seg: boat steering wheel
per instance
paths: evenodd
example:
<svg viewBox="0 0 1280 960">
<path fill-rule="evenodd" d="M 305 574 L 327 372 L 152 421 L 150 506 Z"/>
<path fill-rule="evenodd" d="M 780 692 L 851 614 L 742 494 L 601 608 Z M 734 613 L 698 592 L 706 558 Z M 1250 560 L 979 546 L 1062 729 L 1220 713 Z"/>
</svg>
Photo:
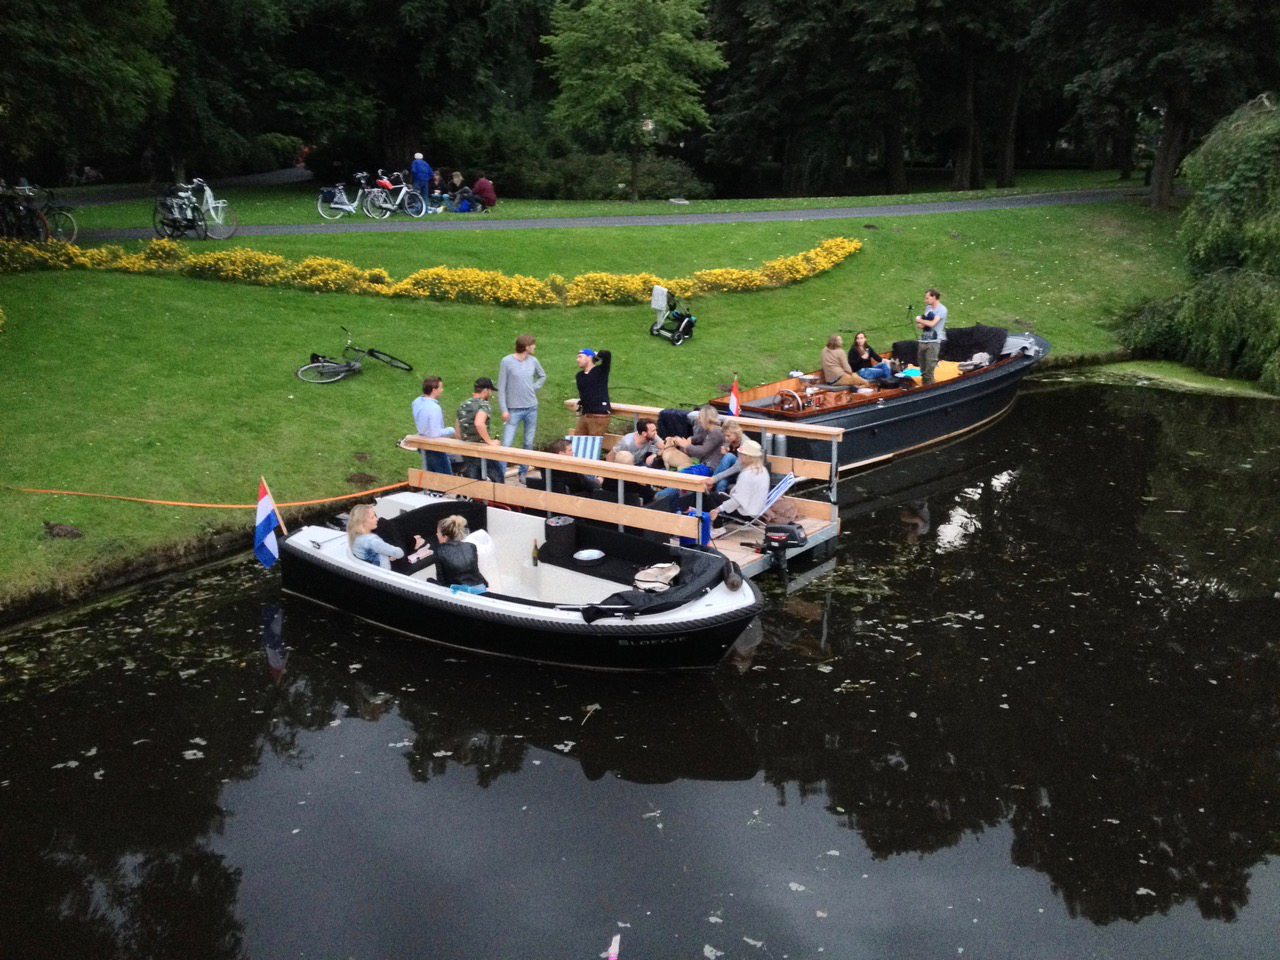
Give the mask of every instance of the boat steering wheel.
<svg viewBox="0 0 1280 960">
<path fill-rule="evenodd" d="M 782 389 L 779 394 L 779 409 L 783 412 L 800 412 L 804 406 L 804 402 L 798 393 L 790 389 Z"/>
</svg>

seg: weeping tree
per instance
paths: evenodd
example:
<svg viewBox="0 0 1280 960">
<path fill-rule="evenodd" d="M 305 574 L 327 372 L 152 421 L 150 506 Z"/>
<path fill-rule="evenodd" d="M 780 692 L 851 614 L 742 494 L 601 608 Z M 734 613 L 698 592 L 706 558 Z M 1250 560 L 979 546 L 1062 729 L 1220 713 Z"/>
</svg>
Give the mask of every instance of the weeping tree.
<svg viewBox="0 0 1280 960">
<path fill-rule="evenodd" d="M 1219 123 L 1202 145 L 1185 159 L 1184 172 L 1194 191 L 1179 228 L 1194 283 L 1188 291 L 1148 305 L 1122 335 L 1126 343 L 1145 354 L 1189 363 L 1216 375 L 1255 379 L 1268 391 L 1280 394 L 1280 105 L 1272 95 L 1259 96 Z"/>
<path fill-rule="evenodd" d="M 710 124 L 703 102 L 700 78 L 726 66 L 717 44 L 699 37 L 706 25 L 701 0 L 561 0 L 552 11 L 552 33 L 543 38 L 552 51 L 546 62 L 559 83 L 559 92 L 552 104 L 551 118 L 592 145 L 627 154 L 631 163 L 630 189 L 632 200 L 639 199 L 639 160 L 660 138 Z"/>
</svg>

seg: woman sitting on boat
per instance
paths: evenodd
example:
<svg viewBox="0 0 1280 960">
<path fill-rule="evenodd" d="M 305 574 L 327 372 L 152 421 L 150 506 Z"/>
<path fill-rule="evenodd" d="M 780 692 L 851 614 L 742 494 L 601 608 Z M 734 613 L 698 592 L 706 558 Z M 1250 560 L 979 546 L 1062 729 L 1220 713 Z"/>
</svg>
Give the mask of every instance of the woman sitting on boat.
<svg viewBox="0 0 1280 960">
<path fill-rule="evenodd" d="M 375 507 L 369 504 L 358 504 L 351 510 L 347 524 L 347 532 L 350 549 L 355 558 L 389 569 L 391 560 L 397 560 L 405 556 L 404 550 L 388 543 L 373 532 L 377 525 L 378 519 Z M 421 536 L 415 536 L 415 547 L 421 550 L 426 543 Z M 414 554 L 410 559 L 416 559 L 420 554 Z"/>
<path fill-rule="evenodd" d="M 460 586 L 470 588 L 485 588 L 489 584 L 479 571 L 479 554 L 476 545 L 465 541 L 467 531 L 466 520 L 461 515 L 452 515 L 442 519 L 437 526 L 437 538 L 439 544 L 434 553 L 437 583 L 446 587 Z"/>
<path fill-rule="evenodd" d="M 860 331 L 855 336 L 855 341 L 848 353 L 848 360 L 853 372 L 867 381 L 871 381 L 893 377 L 890 361 L 883 360 L 879 354 L 870 347 L 865 333 Z"/>
<path fill-rule="evenodd" d="M 748 523 L 763 514 L 770 487 L 770 477 L 763 464 L 763 450 L 757 441 L 745 438 L 738 449 L 737 458 L 741 468 L 736 481 L 727 494 L 713 494 L 713 498 L 718 501 L 710 512 L 714 524 L 721 525 L 724 518 Z"/>
<path fill-rule="evenodd" d="M 720 493 L 727 493 L 731 483 L 741 471 L 742 467 L 738 459 L 738 453 L 745 438 L 740 424 L 731 422 L 724 424 L 722 431 L 725 439 L 720 462 L 707 482 L 708 488 Z"/>
<path fill-rule="evenodd" d="M 692 438 L 673 436 L 669 439 L 684 451 L 688 456 L 710 468 L 714 472 L 719 465 L 723 456 L 724 434 L 719 421 L 719 414 L 714 406 L 707 404 L 698 409 L 698 423 L 694 428 Z"/>
<path fill-rule="evenodd" d="M 842 336 L 833 333 L 829 338 L 821 356 L 822 375 L 825 384 L 832 386 L 867 386 L 867 381 L 852 371 L 849 357 L 844 353 Z"/>
</svg>

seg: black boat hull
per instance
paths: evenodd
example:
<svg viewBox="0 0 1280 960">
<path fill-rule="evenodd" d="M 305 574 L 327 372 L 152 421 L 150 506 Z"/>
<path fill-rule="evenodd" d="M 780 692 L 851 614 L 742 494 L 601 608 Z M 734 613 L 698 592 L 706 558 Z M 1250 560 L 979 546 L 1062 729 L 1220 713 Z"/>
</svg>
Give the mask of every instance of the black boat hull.
<svg viewBox="0 0 1280 960">
<path fill-rule="evenodd" d="M 462 651 L 572 668 L 608 671 L 650 671 L 704 669 L 717 665 L 764 605 L 758 590 L 748 579 L 741 588 L 752 592 L 754 602 L 728 614 L 664 623 L 645 622 L 642 616 L 629 621 L 609 620 L 568 625 L 539 622 L 535 609 L 527 617 L 477 609 L 465 594 L 447 598 L 425 595 L 411 586 L 395 587 L 286 542 L 281 557 L 283 589 L 287 592 L 419 640 Z"/>
</svg>

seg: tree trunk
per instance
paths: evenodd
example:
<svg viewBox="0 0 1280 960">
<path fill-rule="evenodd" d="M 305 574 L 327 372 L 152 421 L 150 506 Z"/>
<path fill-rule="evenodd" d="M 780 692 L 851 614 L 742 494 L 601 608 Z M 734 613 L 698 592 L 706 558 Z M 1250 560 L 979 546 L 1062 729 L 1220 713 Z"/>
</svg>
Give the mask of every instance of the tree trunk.
<svg viewBox="0 0 1280 960">
<path fill-rule="evenodd" d="M 1131 180 L 1134 167 L 1133 155 L 1136 138 L 1136 118 L 1132 109 L 1120 108 L 1119 113 L 1118 129 L 1112 140 L 1112 166 L 1119 170 L 1120 180 Z"/>
<path fill-rule="evenodd" d="M 884 160 L 887 179 L 887 193 L 892 195 L 907 194 L 908 188 L 905 167 L 905 145 L 902 125 L 896 120 L 882 124 L 884 143 Z"/>
<path fill-rule="evenodd" d="M 1152 169 L 1150 202 L 1153 207 L 1162 208 L 1168 206 L 1172 199 L 1174 177 L 1181 160 L 1186 136 L 1190 123 L 1190 88 L 1185 84 L 1179 84 L 1165 90 L 1165 111 L 1160 140 L 1155 156 Z"/>
<path fill-rule="evenodd" d="M 1003 123 L 1002 127 L 996 186 L 1001 189 L 1015 186 L 1016 144 L 1017 121 L 1021 95 L 1025 81 L 1025 67 L 1020 56 L 1015 62 L 1011 77 L 1005 91 Z"/>
<path fill-rule="evenodd" d="M 639 187 L 638 183 L 640 163 L 640 148 L 634 145 L 631 150 L 630 159 L 630 179 L 631 197 L 632 201 L 639 201 Z"/>
<path fill-rule="evenodd" d="M 974 114 L 974 99 L 975 73 L 972 57 L 965 57 L 961 81 L 963 85 L 961 93 L 962 124 L 957 137 L 952 185 L 952 190 L 961 191 L 971 189 L 972 170 L 976 133 L 976 122 Z"/>
</svg>

